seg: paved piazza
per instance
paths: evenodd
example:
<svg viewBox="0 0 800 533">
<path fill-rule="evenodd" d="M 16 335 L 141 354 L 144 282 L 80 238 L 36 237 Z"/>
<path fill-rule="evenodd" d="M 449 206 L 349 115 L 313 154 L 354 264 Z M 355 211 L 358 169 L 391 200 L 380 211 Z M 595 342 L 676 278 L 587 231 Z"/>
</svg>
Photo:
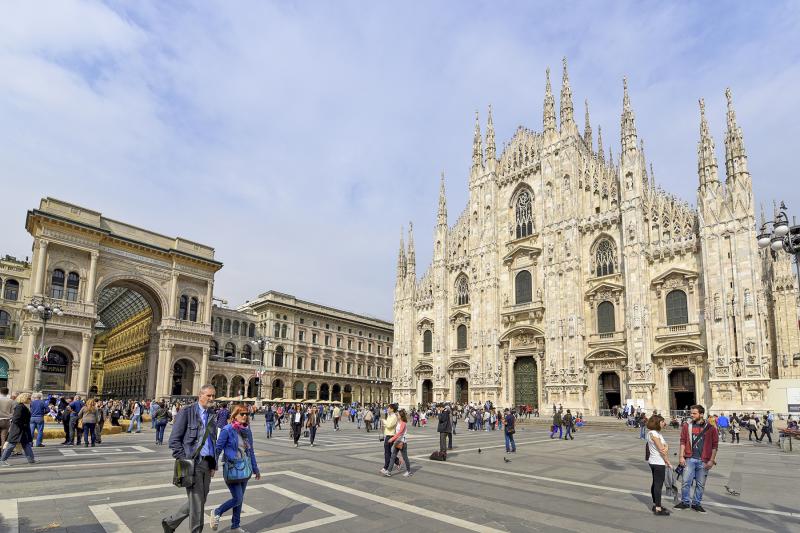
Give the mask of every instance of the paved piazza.
<svg viewBox="0 0 800 533">
<path fill-rule="evenodd" d="M 345 421 L 337 434 L 329 421 L 322 425 L 313 449 L 304 438 L 295 450 L 285 429 L 268 441 L 259 430 L 256 445 L 260 468 L 265 474 L 260 481 L 249 481 L 241 525 L 248 531 L 480 531 L 590 531 L 594 533 L 630 531 L 742 531 L 800 531 L 797 482 L 800 454 L 788 454 L 768 445 L 720 443 L 719 464 L 708 480 L 704 502 L 708 512 L 702 515 L 688 509 L 666 518 L 650 514 L 650 476 L 637 431 L 623 429 L 581 430 L 573 442 L 550 440 L 545 427 L 519 424 L 517 454 L 505 454 L 501 432 L 461 432 L 455 436 L 455 448 L 445 463 L 428 461 L 429 453 L 439 446 L 435 427 L 411 428 L 409 447 L 414 475 L 408 479 L 396 473 L 392 478 L 381 477 L 382 449 L 377 433 L 366 433 Z M 172 461 L 168 448 L 153 445 L 153 430 L 147 428 L 139 435 L 108 436 L 98 448 L 65 448 L 52 443 L 37 452 L 40 463 L 30 467 L 20 458 L 12 458 L 14 466 L 0 471 L 0 528 L 1 532 L 161 533 L 160 519 L 186 498 L 183 491 L 170 485 Z M 212 482 L 207 509 L 220 504 L 229 494 L 219 474 Z M 677 431 L 666 431 L 671 450 L 677 450 Z M 229 529 L 230 513 L 224 514 L 220 532 Z M 742 495 L 728 496 L 725 484 Z M 188 531 L 188 519 L 177 531 Z M 262 428 L 263 418 L 257 418 L 257 428 Z"/>
</svg>

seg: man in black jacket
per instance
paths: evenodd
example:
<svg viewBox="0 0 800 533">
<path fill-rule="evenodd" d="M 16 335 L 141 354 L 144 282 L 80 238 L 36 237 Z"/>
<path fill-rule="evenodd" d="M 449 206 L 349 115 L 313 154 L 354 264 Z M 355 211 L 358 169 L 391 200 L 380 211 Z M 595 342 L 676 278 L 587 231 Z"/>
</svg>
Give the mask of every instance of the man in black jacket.
<svg viewBox="0 0 800 533">
<path fill-rule="evenodd" d="M 448 437 L 452 432 L 452 427 L 450 415 L 450 410 L 449 406 L 446 407 L 440 406 L 440 410 L 438 416 L 438 423 L 437 430 L 440 436 L 440 452 L 447 452 Z M 452 439 L 451 435 L 449 439 Z"/>
<path fill-rule="evenodd" d="M 208 384 L 201 387 L 197 402 L 189 405 L 179 411 L 175 418 L 169 441 L 169 446 L 175 459 L 185 459 L 193 457 L 197 449 L 201 449 L 194 460 L 194 485 L 186 489 L 188 498 L 178 510 L 162 520 L 162 526 L 165 533 L 173 533 L 185 518 L 191 516 L 191 533 L 202 532 L 205 514 L 204 510 L 211 480 L 217 468 L 214 450 L 217 437 L 215 416 L 210 411 L 215 395 L 215 389 L 213 385 Z"/>
</svg>

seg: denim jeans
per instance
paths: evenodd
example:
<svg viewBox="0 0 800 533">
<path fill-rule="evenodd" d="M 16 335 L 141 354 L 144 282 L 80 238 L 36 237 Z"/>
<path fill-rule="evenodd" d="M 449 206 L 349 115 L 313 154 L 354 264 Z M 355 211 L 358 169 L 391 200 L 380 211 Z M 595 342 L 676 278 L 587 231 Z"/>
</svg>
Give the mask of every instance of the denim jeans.
<svg viewBox="0 0 800 533">
<path fill-rule="evenodd" d="M 129 428 L 127 432 L 132 432 L 134 424 L 136 424 L 136 432 L 140 432 L 141 430 L 141 415 L 133 415 L 130 421 Z"/>
<path fill-rule="evenodd" d="M 95 432 L 95 428 L 96 424 L 94 423 L 83 423 L 83 439 L 85 444 L 89 444 L 89 435 L 91 435 L 91 443 L 94 447 L 96 438 Z"/>
<path fill-rule="evenodd" d="M 686 467 L 684 473 L 684 480 L 682 488 L 682 502 L 686 504 L 690 504 L 690 492 L 693 480 L 695 483 L 694 497 L 691 502 L 694 506 L 700 504 L 702 499 L 707 472 L 701 459 L 690 458 L 686 460 Z"/>
<path fill-rule="evenodd" d="M 43 417 L 32 417 L 30 422 L 31 436 L 33 437 L 35 430 L 38 430 L 38 434 L 36 436 L 36 440 L 35 442 L 36 446 L 40 446 L 42 444 L 44 425 L 44 421 Z"/>
<path fill-rule="evenodd" d="M 405 464 L 406 472 L 411 473 L 411 469 L 407 451 L 407 443 L 404 443 L 403 448 L 399 449 L 392 445 L 392 450 L 391 452 L 388 470 L 390 472 L 394 469 L 395 465 L 395 460 L 399 454 L 401 455 Z"/>
<path fill-rule="evenodd" d="M 267 420 L 266 425 L 266 432 L 267 438 L 271 438 L 273 432 L 274 424 L 273 422 Z"/>
<path fill-rule="evenodd" d="M 565 426 L 565 432 L 564 439 L 570 438 L 571 439 L 573 438 L 571 434 L 572 432 L 572 425 L 569 425 Z"/>
<path fill-rule="evenodd" d="M 563 435 L 562 431 L 562 426 L 560 425 L 554 425 L 552 429 L 551 436 L 551 438 L 553 438 L 557 430 L 559 434 L 559 439 L 561 439 Z"/>
<path fill-rule="evenodd" d="M 640 439 L 645 440 L 646 440 L 645 434 L 646 432 L 646 425 L 644 424 L 643 423 L 640 427 Z"/>
<path fill-rule="evenodd" d="M 69 414 L 69 432 L 67 441 L 68 440 L 71 444 L 74 440 L 75 445 L 80 443 L 80 435 L 77 428 L 78 418 L 76 413 Z"/>
<path fill-rule="evenodd" d="M 160 421 L 156 423 L 156 443 L 163 444 L 163 440 L 166 426 L 167 424 L 166 420 L 164 421 Z"/>
<path fill-rule="evenodd" d="M 16 446 L 9 443 L 5 443 L 3 448 L 2 455 L 0 455 L 0 461 L 6 461 L 10 457 L 12 453 Z M 34 462 L 34 456 L 31 444 L 32 443 L 22 444 L 23 451 L 29 463 Z"/>
<path fill-rule="evenodd" d="M 227 485 L 232 497 L 217 508 L 214 512 L 216 515 L 220 516 L 230 509 L 233 509 L 232 518 L 231 529 L 237 529 L 240 525 L 241 512 L 245 490 L 247 485 L 247 480 L 240 483 L 233 483 Z"/>
<path fill-rule="evenodd" d="M 506 432 L 504 432 L 505 436 L 505 447 L 507 452 L 511 451 L 515 452 L 516 451 L 516 447 L 513 434 L 510 434 Z"/>
</svg>

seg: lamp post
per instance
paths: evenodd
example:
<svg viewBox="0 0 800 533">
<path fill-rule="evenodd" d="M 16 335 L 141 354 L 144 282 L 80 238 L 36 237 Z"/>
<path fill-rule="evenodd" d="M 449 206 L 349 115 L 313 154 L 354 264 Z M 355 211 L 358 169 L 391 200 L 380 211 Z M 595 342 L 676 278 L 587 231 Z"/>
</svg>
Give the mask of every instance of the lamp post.
<svg viewBox="0 0 800 533">
<path fill-rule="evenodd" d="M 47 323 L 54 315 L 59 316 L 63 315 L 62 309 L 56 305 L 50 305 L 43 297 L 42 299 L 34 298 L 24 307 L 31 315 L 39 317 L 42 321 L 43 325 L 41 338 L 35 359 L 36 369 L 34 390 L 40 391 L 41 387 L 41 377 L 42 367 L 46 354 L 43 354 Z"/>
<path fill-rule="evenodd" d="M 266 351 L 269 347 L 271 343 L 266 337 L 261 336 L 254 340 L 248 341 L 257 346 L 261 353 L 262 357 L 261 361 L 261 365 L 257 372 L 259 377 L 258 397 L 260 401 L 262 397 L 262 386 L 263 376 L 266 371 L 266 360 L 265 362 Z"/>
</svg>

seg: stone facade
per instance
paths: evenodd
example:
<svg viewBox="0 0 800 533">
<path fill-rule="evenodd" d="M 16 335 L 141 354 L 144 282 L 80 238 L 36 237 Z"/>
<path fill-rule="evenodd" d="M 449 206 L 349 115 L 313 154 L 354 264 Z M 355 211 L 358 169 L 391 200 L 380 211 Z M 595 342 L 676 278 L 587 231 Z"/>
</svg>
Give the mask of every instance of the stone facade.
<svg viewBox="0 0 800 533">
<path fill-rule="evenodd" d="M 21 355 L 22 351 L 22 325 L 25 312 L 23 307 L 26 303 L 25 297 L 29 292 L 31 266 L 27 259 L 21 260 L 10 256 L 0 257 L 0 386 L 12 388 L 19 386 L 22 379 Z"/>
<path fill-rule="evenodd" d="M 442 175 L 431 265 L 417 278 L 413 232 L 410 228 L 407 248 L 401 236 L 394 301 L 395 346 L 393 396 L 403 405 L 446 400 L 492 401 L 498 404 L 562 405 L 593 414 L 630 400 L 665 411 L 697 402 L 717 410 L 764 408 L 771 379 L 798 377 L 800 346 L 797 324 L 797 283 L 788 258 L 757 249 L 752 187 L 741 129 L 737 125 L 731 94 L 727 90 L 726 181 L 721 183 L 702 100 L 698 166 L 697 210 L 658 186 L 638 137 L 628 87 L 624 82 L 619 157 L 604 153 L 601 128 L 594 143 L 587 102 L 583 133 L 577 128 L 565 61 L 562 79 L 559 122 L 547 70 L 542 133 L 520 127 L 498 157 L 490 106 L 484 138 L 476 116 L 468 203 L 454 225 L 448 226 L 444 179 Z"/>
</svg>

